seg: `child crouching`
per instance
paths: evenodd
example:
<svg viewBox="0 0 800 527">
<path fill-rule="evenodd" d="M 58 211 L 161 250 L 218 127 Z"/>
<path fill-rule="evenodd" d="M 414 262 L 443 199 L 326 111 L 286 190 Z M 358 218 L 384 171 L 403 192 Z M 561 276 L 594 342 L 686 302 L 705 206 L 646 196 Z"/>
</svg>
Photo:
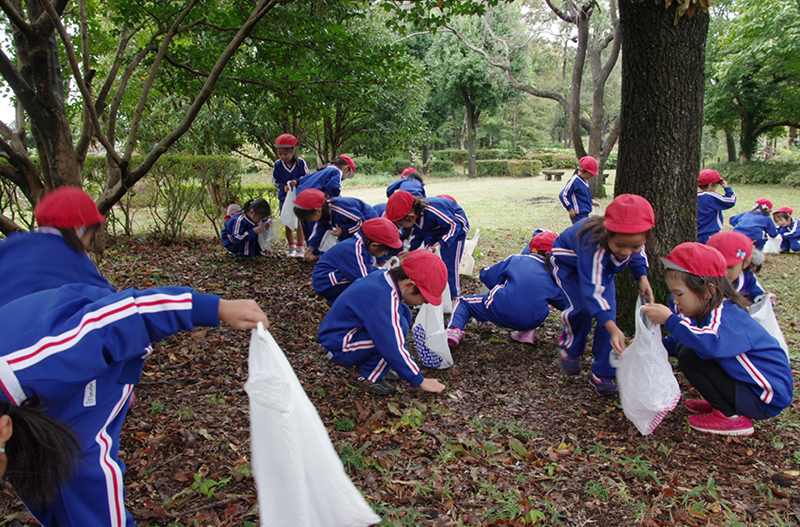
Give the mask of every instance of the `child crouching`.
<svg viewBox="0 0 800 527">
<path fill-rule="evenodd" d="M 390 395 L 397 390 L 383 378 L 391 367 L 403 379 L 426 392 L 439 393 L 446 387 L 436 379 L 426 379 L 408 351 L 405 339 L 408 333 L 412 318 L 410 306 L 418 306 L 427 303 L 439 306 L 447 280 L 447 271 L 441 259 L 427 250 L 416 250 L 406 255 L 400 266 L 384 272 L 376 272 L 358 280 L 343 292 L 328 312 L 319 327 L 318 340 L 324 346 L 327 356 L 333 363 L 347 368 L 349 381 L 377 395 Z"/>
<path fill-rule="evenodd" d="M 763 420 L 776 416 L 791 403 L 793 392 L 792 372 L 786 355 L 778 343 L 746 310 L 747 302 L 733 289 L 726 276 L 726 260 L 718 250 L 703 244 L 688 242 L 679 245 L 662 261 L 666 267 L 665 280 L 674 297 L 676 314 L 662 304 L 648 304 L 641 309 L 653 323 L 663 325 L 677 343 L 676 348 L 678 363 L 686 378 L 704 398 L 684 401 L 685 407 L 696 414 L 687 418 L 691 427 L 706 433 L 739 436 L 754 434 L 752 420 Z"/>
</svg>

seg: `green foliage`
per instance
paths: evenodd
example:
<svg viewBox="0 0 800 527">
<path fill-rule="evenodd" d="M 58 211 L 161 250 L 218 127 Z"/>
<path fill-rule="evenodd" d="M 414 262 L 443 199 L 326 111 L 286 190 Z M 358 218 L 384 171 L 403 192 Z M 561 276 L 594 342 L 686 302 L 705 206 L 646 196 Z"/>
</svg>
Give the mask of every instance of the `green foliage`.
<svg viewBox="0 0 800 527">
<path fill-rule="evenodd" d="M 445 173 L 449 174 L 454 173 L 454 162 L 450 160 L 442 159 L 436 159 L 430 162 L 430 169 L 431 173 Z"/>
<path fill-rule="evenodd" d="M 510 160 L 507 162 L 510 175 L 517 177 L 530 177 L 540 175 L 542 168 L 542 162 L 539 160 Z"/>
<path fill-rule="evenodd" d="M 733 163 L 720 163 L 707 166 L 716 170 L 730 183 L 757 184 L 782 184 L 787 177 L 798 169 L 798 165 L 793 163 L 775 163 L 756 161 L 752 161 L 745 164 Z"/>
<path fill-rule="evenodd" d="M 782 184 L 787 186 L 796 187 L 800 187 L 800 171 L 796 171 L 789 174 L 783 179 Z"/>
<path fill-rule="evenodd" d="M 617 168 L 618 156 L 618 151 L 611 151 L 608 156 L 605 164 L 604 169 L 614 170 Z"/>
<path fill-rule="evenodd" d="M 378 163 L 374 160 L 368 157 L 363 156 L 352 158 L 356 166 L 358 175 L 376 175 L 379 171 Z"/>
<path fill-rule="evenodd" d="M 454 163 L 458 165 L 462 165 L 466 162 L 468 158 L 468 154 L 466 150 L 456 150 L 446 149 L 444 150 L 440 150 L 433 152 L 437 159 L 447 160 Z"/>
<path fill-rule="evenodd" d="M 495 149 L 479 149 L 475 151 L 476 160 L 496 160 L 509 159 L 507 151 L 503 150 Z"/>
<path fill-rule="evenodd" d="M 484 177 L 491 176 L 498 177 L 504 177 L 512 175 L 509 168 L 509 163 L 504 160 L 480 160 L 476 162 L 477 177 Z"/>
<path fill-rule="evenodd" d="M 191 488 L 199 494 L 209 498 L 222 487 L 226 485 L 232 478 L 232 476 L 218 480 L 210 479 L 203 479 L 198 473 L 194 473 L 194 481 Z"/>
<path fill-rule="evenodd" d="M 560 153 L 536 153 L 529 156 L 533 159 L 541 160 L 544 168 L 551 169 L 573 169 L 578 166 L 578 161 L 574 154 Z"/>
</svg>

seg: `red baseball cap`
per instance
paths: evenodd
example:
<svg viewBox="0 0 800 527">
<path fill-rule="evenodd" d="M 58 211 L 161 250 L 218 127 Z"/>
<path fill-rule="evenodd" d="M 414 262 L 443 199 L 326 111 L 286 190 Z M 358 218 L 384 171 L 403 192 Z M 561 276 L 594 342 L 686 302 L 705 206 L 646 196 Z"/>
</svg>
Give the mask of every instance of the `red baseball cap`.
<svg viewBox="0 0 800 527">
<path fill-rule="evenodd" d="M 354 162 L 351 157 L 344 155 L 340 155 L 339 157 L 344 160 L 353 173 L 355 173 L 356 167 Z"/>
<path fill-rule="evenodd" d="M 436 306 L 441 305 L 443 293 L 447 284 L 447 269 L 442 259 L 426 249 L 418 249 L 409 253 L 401 262 L 401 266 L 406 275 L 414 282 L 426 300 L 431 304 Z"/>
<path fill-rule="evenodd" d="M 363 223 L 361 228 L 364 234 L 372 241 L 397 249 L 401 248 L 403 244 L 399 237 L 399 233 L 398 229 L 392 222 L 385 218 L 380 217 L 367 220 Z"/>
<path fill-rule="evenodd" d="M 322 207 L 325 201 L 325 195 L 323 191 L 316 189 L 306 189 L 301 192 L 293 202 L 293 203 L 299 207 L 307 210 L 311 210 Z"/>
<path fill-rule="evenodd" d="M 404 218 L 410 213 L 415 200 L 415 198 L 410 192 L 403 190 L 398 190 L 389 197 L 384 215 L 389 221 L 396 222 Z"/>
<path fill-rule="evenodd" d="M 530 252 L 545 251 L 551 251 L 554 242 L 558 236 L 556 233 L 546 230 L 533 237 L 529 245 Z"/>
<path fill-rule="evenodd" d="M 698 186 L 704 186 L 721 181 L 723 179 L 720 175 L 716 170 L 709 169 L 705 169 L 700 172 L 698 180 Z"/>
<path fill-rule="evenodd" d="M 586 170 L 591 174 L 596 176 L 598 173 L 598 162 L 594 157 L 590 156 L 585 156 L 580 159 L 579 164 L 579 168 Z"/>
<path fill-rule="evenodd" d="M 667 269 L 673 269 L 704 277 L 725 277 L 727 268 L 725 257 L 716 248 L 703 244 L 695 242 L 686 242 L 677 246 L 672 250 L 667 258 L 662 257 L 661 260 Z"/>
<path fill-rule="evenodd" d="M 457 204 L 458 204 L 457 200 L 452 196 L 444 194 L 441 194 L 436 196 L 437 197 L 445 198 L 450 200 Z"/>
<path fill-rule="evenodd" d="M 401 174 L 403 177 L 409 174 L 417 171 L 414 167 L 409 167 L 405 169 L 404 169 Z"/>
<path fill-rule="evenodd" d="M 278 148 L 291 148 L 296 146 L 297 142 L 297 138 L 290 134 L 281 134 L 276 140 L 274 146 Z"/>
<path fill-rule="evenodd" d="M 99 211 L 97 206 L 90 196 L 80 188 L 71 186 L 63 186 L 55 189 L 45 195 L 35 207 L 34 214 L 38 225 L 66 229 L 71 229 L 90 226 L 105 222 L 105 218 Z"/>
<path fill-rule="evenodd" d="M 775 210 L 776 214 L 778 212 L 783 212 L 789 214 L 790 216 L 793 215 L 793 209 L 787 206 L 783 206 L 785 207 L 781 207 Z"/>
<path fill-rule="evenodd" d="M 605 212 L 604 219 L 605 226 L 610 232 L 627 234 L 640 233 L 646 232 L 653 228 L 655 222 L 653 209 L 650 203 L 644 198 L 638 195 L 632 194 L 621 194 L 615 198 L 607 207 Z"/>
<path fill-rule="evenodd" d="M 731 267 L 751 256 L 754 248 L 753 241 L 747 236 L 739 232 L 731 231 L 720 231 L 709 238 L 706 244 L 716 249 L 722 254 L 726 261 L 727 267 Z"/>
<path fill-rule="evenodd" d="M 771 210 L 773 206 L 773 202 L 767 198 L 760 198 L 755 201 L 755 204 L 768 209 Z"/>
</svg>

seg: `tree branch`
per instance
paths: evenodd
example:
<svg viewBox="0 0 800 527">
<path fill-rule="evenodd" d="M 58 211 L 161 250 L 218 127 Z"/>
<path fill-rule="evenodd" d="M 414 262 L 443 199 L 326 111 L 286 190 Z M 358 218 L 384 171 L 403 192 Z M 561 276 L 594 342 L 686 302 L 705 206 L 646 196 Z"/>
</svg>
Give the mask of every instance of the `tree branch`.
<svg viewBox="0 0 800 527">
<path fill-rule="evenodd" d="M 762 124 L 754 131 L 753 136 L 756 137 L 760 135 L 770 129 L 781 126 L 788 126 L 796 128 L 800 128 L 800 124 L 791 120 L 783 120 L 781 121 L 776 121 L 768 123 Z"/>
<path fill-rule="evenodd" d="M 34 91 L 2 49 L 0 49 L 0 74 L 5 82 L 9 85 L 17 98 L 24 107 L 30 107 L 36 103 L 36 95 Z"/>
<path fill-rule="evenodd" d="M 14 7 L 6 0 L 0 0 L 0 9 L 7 16 L 14 26 L 20 30 L 23 34 L 29 35 L 32 33 L 33 29 Z"/>
<path fill-rule="evenodd" d="M 0 232 L 7 236 L 13 233 L 22 231 L 23 229 L 19 227 L 16 223 L 2 214 L 0 214 Z"/>
</svg>

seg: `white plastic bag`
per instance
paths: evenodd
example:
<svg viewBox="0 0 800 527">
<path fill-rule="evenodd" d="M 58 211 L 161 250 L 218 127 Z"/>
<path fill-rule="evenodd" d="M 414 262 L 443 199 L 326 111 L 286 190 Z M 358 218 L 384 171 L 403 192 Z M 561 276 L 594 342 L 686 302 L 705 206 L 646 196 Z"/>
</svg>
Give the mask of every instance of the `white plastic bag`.
<svg viewBox="0 0 800 527">
<path fill-rule="evenodd" d="M 788 347 L 773 310 L 772 302 L 768 294 L 762 294 L 749 308 L 751 316 L 756 320 L 767 330 L 769 334 L 775 338 L 788 357 L 789 356 Z"/>
<path fill-rule="evenodd" d="M 365 527 L 382 521 L 372 510 L 347 475 L 322 422 L 285 356 L 270 334 L 259 323 L 259 328 L 252 332 L 249 355 L 249 377 L 244 387 L 250 398 L 250 411 L 252 470 L 257 485 L 261 525 L 289 525 L 303 527 Z"/>
<path fill-rule="evenodd" d="M 263 224 L 264 228 L 258 236 L 258 241 L 259 245 L 264 253 L 267 253 L 271 251 L 272 240 L 278 237 L 276 233 L 277 229 L 274 221 L 270 220 Z"/>
<path fill-rule="evenodd" d="M 466 241 L 464 245 L 464 250 L 460 261 L 459 270 L 459 274 L 472 276 L 475 262 L 473 255 L 473 253 L 478 243 L 480 235 L 480 230 L 476 229 L 475 233 L 472 239 Z"/>
<path fill-rule="evenodd" d="M 326 231 L 321 240 L 318 249 L 321 253 L 323 253 L 329 250 L 339 242 L 337 237 L 333 234 L 331 230 Z"/>
<path fill-rule="evenodd" d="M 636 427 L 642 435 L 650 435 L 668 413 L 675 408 L 681 397 L 680 387 L 668 359 L 668 354 L 662 343 L 661 327 L 653 324 L 641 311 L 642 301 L 640 297 L 636 307 L 636 337 L 620 357 L 616 357 L 612 351 L 611 364 L 616 368 L 617 382 L 622 406 L 625 415 Z"/>
<path fill-rule="evenodd" d="M 280 212 L 280 217 L 282 225 L 293 231 L 298 229 L 298 219 L 294 212 L 294 201 L 297 195 L 297 191 L 296 187 L 290 186 L 290 190 L 286 195 L 283 206 Z"/>
<path fill-rule="evenodd" d="M 447 340 L 447 335 L 444 323 L 444 313 L 442 305 L 436 306 L 426 303 L 419 308 L 412 330 L 413 339 L 422 365 L 429 368 L 438 369 L 447 369 L 454 364 Z"/>
<path fill-rule="evenodd" d="M 764 246 L 763 251 L 766 254 L 779 254 L 780 252 L 782 240 L 782 236 L 780 234 L 775 237 L 768 237 L 768 239 Z"/>
</svg>

